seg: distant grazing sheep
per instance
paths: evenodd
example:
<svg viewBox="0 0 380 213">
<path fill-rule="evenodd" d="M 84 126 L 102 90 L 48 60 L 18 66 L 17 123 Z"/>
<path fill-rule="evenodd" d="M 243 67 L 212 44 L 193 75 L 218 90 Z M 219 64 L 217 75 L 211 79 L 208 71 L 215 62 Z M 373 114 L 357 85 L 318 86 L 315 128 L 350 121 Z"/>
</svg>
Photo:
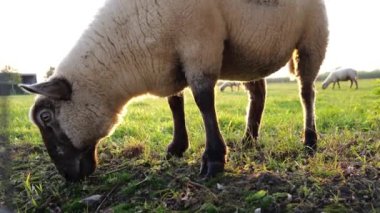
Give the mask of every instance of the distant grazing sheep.
<svg viewBox="0 0 380 213">
<path fill-rule="evenodd" d="M 233 87 L 236 87 L 239 92 L 241 83 L 239 82 L 235 82 L 225 81 L 227 82 L 223 82 L 220 86 L 220 88 L 219 86 L 221 92 L 222 92 L 228 87 L 232 88 L 231 89 L 231 91 L 233 91 Z"/>
<path fill-rule="evenodd" d="M 72 50 L 60 64 L 47 82 L 33 85 L 21 85 L 26 90 L 39 94 L 30 113 L 32 120 L 39 128 L 47 150 L 58 170 L 68 181 L 77 181 L 91 174 L 96 169 L 97 143 L 103 138 L 111 134 L 121 119 L 123 108 L 134 97 L 148 93 L 168 98 L 174 121 L 174 138 L 168 149 L 168 155 L 182 156 L 189 144 L 185 125 L 184 102 L 181 92 L 188 85 L 192 91 L 195 101 L 202 115 L 206 132 L 206 147 L 202 157 L 201 168 L 201 176 L 211 177 L 224 171 L 226 159 L 226 146 L 220 132 L 215 109 L 214 94 L 214 87 L 218 79 L 250 82 L 246 84 L 250 95 L 246 130 L 244 141 L 251 141 L 257 137 L 265 99 L 266 88 L 265 80 L 260 80 L 278 70 L 290 60 L 291 72 L 298 77 L 300 92 L 304 113 L 304 140 L 307 150 L 315 151 L 317 139 L 314 111 L 315 94 L 314 89 L 314 82 L 325 55 L 328 37 L 327 18 L 323 0 L 157 0 L 153 1 L 137 0 L 108 0 L 103 8 Z"/>
<path fill-rule="evenodd" d="M 333 83 L 333 90 L 335 87 L 335 85 L 337 82 L 339 89 L 340 87 L 339 81 L 346 81 L 350 80 L 351 82 L 350 88 L 352 88 L 353 82 L 355 83 L 356 87 L 357 90 L 358 88 L 358 84 L 357 80 L 358 76 L 357 75 L 357 71 L 353 69 L 349 68 L 340 68 L 335 71 L 331 72 L 325 80 L 322 85 L 322 88 L 325 89 L 332 83 Z"/>
</svg>

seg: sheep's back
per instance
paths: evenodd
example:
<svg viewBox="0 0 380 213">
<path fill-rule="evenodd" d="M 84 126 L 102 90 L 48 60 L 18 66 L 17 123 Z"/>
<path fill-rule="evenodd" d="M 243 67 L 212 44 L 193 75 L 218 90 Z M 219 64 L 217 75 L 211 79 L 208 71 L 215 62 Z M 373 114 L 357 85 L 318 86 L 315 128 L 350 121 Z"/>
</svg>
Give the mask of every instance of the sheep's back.
<svg viewBox="0 0 380 213">
<path fill-rule="evenodd" d="M 334 76 L 335 75 L 337 79 L 341 80 L 345 80 L 356 79 L 357 77 L 357 71 L 355 69 L 349 68 L 343 68 L 341 69 L 340 69 L 334 72 Z"/>
</svg>

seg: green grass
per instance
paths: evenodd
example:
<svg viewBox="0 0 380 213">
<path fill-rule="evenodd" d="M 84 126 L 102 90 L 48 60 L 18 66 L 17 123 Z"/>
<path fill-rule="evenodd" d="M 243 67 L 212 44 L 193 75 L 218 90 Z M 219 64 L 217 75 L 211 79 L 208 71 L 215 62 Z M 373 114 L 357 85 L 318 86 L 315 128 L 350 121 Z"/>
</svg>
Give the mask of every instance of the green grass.
<svg viewBox="0 0 380 213">
<path fill-rule="evenodd" d="M 294 83 L 273 83 L 268 85 L 267 101 L 258 144 L 256 149 L 244 150 L 239 142 L 244 132 L 247 97 L 245 91 L 216 93 L 216 105 L 221 131 L 229 147 L 228 160 L 225 174 L 207 181 L 200 179 L 197 174 L 201 155 L 204 149 L 204 128 L 200 114 L 189 91 L 185 92 L 185 106 L 187 127 L 191 146 L 182 159 L 165 160 L 166 145 L 171 141 L 173 128 L 171 114 L 165 99 L 149 97 L 136 100 L 129 104 L 126 116 L 114 133 L 99 145 L 100 164 L 95 174 L 82 183 L 66 184 L 57 173 L 46 152 L 37 129 L 28 119 L 29 108 L 33 101 L 33 96 L 17 96 L 9 97 L 9 126 L 8 131 L 12 160 L 9 184 L 13 190 L 9 191 L 0 190 L 0 203 L 11 195 L 12 206 L 20 211 L 51 210 L 58 208 L 66 212 L 79 212 L 94 211 L 99 207 L 104 210 L 112 209 L 116 212 L 164 212 L 173 211 L 204 212 L 253 212 L 257 207 L 267 211 L 292 212 L 296 211 L 311 212 L 317 211 L 334 212 L 380 212 L 380 190 L 379 186 L 380 158 L 380 82 L 375 80 L 361 80 L 359 90 L 349 89 L 347 83 L 341 83 L 342 89 L 333 89 L 322 90 L 319 82 L 316 86 L 318 91 L 316 104 L 317 126 L 319 137 L 319 151 L 313 158 L 306 158 L 303 154 L 302 136 L 303 116 L 298 94 L 298 86 Z M 88 206 L 78 201 L 94 194 L 105 195 L 104 202 Z"/>
</svg>

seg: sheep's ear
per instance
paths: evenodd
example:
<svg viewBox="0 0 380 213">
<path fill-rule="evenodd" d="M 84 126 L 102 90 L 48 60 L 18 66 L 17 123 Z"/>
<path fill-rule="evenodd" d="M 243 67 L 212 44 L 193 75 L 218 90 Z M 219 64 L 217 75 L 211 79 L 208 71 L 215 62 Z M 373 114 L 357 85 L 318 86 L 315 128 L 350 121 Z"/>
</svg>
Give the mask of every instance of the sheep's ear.
<svg viewBox="0 0 380 213">
<path fill-rule="evenodd" d="M 27 92 L 32 93 L 38 94 L 49 97 L 50 98 L 58 100 L 70 100 L 72 91 L 70 83 L 65 79 L 53 79 L 46 82 L 35 84 L 29 85 L 23 84 L 19 84 L 19 88 L 20 87 Z"/>
</svg>

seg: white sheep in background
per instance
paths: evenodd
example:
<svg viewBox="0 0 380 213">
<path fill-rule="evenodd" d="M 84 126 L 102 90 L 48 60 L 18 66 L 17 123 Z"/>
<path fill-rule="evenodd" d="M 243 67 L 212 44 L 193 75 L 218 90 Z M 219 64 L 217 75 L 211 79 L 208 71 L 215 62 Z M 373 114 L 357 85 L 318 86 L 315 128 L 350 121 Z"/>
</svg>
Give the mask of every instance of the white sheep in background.
<svg viewBox="0 0 380 213">
<path fill-rule="evenodd" d="M 240 82 L 236 82 L 226 81 L 227 82 L 223 82 L 219 87 L 221 92 L 222 92 L 228 87 L 230 87 L 232 92 L 233 90 L 234 92 L 233 88 L 236 87 L 238 92 L 240 89 L 241 84 Z"/>
<path fill-rule="evenodd" d="M 325 55 L 328 37 L 327 17 L 323 0 L 150 0 L 108 0 L 103 8 L 72 50 L 60 64 L 48 81 L 40 84 L 21 86 L 26 90 L 39 94 L 30 114 L 34 123 L 38 126 L 48 152 L 60 173 L 69 181 L 77 181 L 91 174 L 96 168 L 97 145 L 100 140 L 110 134 L 119 122 L 125 105 L 134 97 L 148 93 L 163 97 L 169 96 L 169 104 L 173 113 L 174 127 L 174 136 L 167 153 L 179 156 L 188 148 L 188 143 L 183 106 L 183 96 L 175 96 L 189 86 L 203 118 L 206 134 L 206 146 L 201 163 L 201 174 L 210 177 L 224 171 L 227 149 L 219 129 L 215 108 L 214 87 L 217 80 L 252 81 L 246 85 L 250 93 L 246 133 L 248 140 L 257 137 L 262 112 L 264 107 L 266 87 L 263 78 L 277 71 L 290 60 L 291 72 L 298 77 L 300 92 L 304 113 L 304 143 L 308 150 L 316 151 L 317 137 L 314 110 L 315 93 L 314 82 Z"/>
<path fill-rule="evenodd" d="M 335 84 L 338 84 L 339 89 L 340 87 L 339 81 L 346 81 L 350 80 L 351 82 L 350 88 L 352 88 L 353 82 L 355 83 L 356 87 L 356 89 L 358 89 L 358 85 L 357 78 L 358 78 L 357 71 L 351 68 L 338 68 L 338 69 L 330 73 L 322 84 L 322 88 L 325 89 L 332 83 L 333 83 L 333 89 L 335 88 Z"/>
</svg>

